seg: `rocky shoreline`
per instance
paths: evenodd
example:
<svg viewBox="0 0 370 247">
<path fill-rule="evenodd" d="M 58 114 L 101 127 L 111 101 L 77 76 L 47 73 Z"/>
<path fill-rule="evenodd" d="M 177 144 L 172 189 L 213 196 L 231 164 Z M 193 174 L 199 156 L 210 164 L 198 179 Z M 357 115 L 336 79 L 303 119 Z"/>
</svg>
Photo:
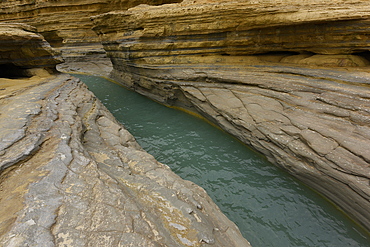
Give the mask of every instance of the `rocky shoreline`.
<svg viewBox="0 0 370 247">
<path fill-rule="evenodd" d="M 268 159 L 329 199 L 369 231 L 370 228 L 370 153 L 367 148 L 370 144 L 370 85 L 368 29 L 364 29 L 370 19 L 369 2 L 340 1 L 334 6 L 328 1 L 318 1 L 302 2 L 290 1 L 273 5 L 267 0 L 250 3 L 235 1 L 204 1 L 200 0 L 157 6 L 140 5 L 125 11 L 114 11 L 93 17 L 94 29 L 100 36 L 104 47 L 113 64 L 112 78 L 129 88 L 165 104 L 183 107 L 199 113 L 243 142 L 265 155 Z"/>
<path fill-rule="evenodd" d="M 365 1 L 275 1 L 265 0 L 249 2 L 208 0 L 118 1 L 113 0 L 43 1 L 25 1 L 1 2 L 0 20 L 8 22 L 0 25 L 0 60 L 2 83 L 0 94 L 0 125 L 2 129 L 0 140 L 1 201 L 0 242 L 5 246 L 22 246 L 27 242 L 39 247 L 41 242 L 47 246 L 68 244 L 75 245 L 107 246 L 136 243 L 140 246 L 187 245 L 250 246 L 234 225 L 223 215 L 201 188 L 179 178 L 140 149 L 132 137 L 79 81 L 67 75 L 57 74 L 56 63 L 60 71 L 83 72 L 107 76 L 140 93 L 165 104 L 183 107 L 199 113 L 266 156 L 271 161 L 331 200 L 370 232 L 370 154 L 367 148 L 370 144 L 370 49 L 368 25 L 370 18 L 370 4 Z M 37 34 L 34 27 L 9 22 L 22 22 L 34 25 L 44 36 Z M 167 217 L 169 208 L 177 213 L 171 218 Z M 62 56 L 69 64 L 60 64 Z"/>
<path fill-rule="evenodd" d="M 175 68 L 150 67 L 151 77 L 141 71 L 133 76 L 138 81 L 145 81 L 144 86 L 126 81 L 127 75 L 116 71 L 112 73 L 114 79 L 129 87 L 162 103 L 183 107 L 200 113 L 209 120 L 266 156 L 272 163 L 276 164 L 337 204 L 347 213 L 367 227 L 369 223 L 368 209 L 369 205 L 369 162 L 368 151 L 370 132 L 368 127 L 369 111 L 368 85 L 370 74 L 365 72 L 346 73 L 345 77 L 341 70 L 311 69 L 296 67 L 268 66 L 249 67 L 247 72 L 238 72 L 233 68 L 218 67 L 217 69 L 211 64 L 208 70 L 204 64 L 201 69 L 180 66 Z M 157 84 L 157 80 L 162 80 L 159 88 Z M 156 90 L 151 90 L 151 85 Z"/>
<path fill-rule="evenodd" d="M 40 66 L 33 64 L 44 51 L 40 49 L 29 57 L 27 53 L 19 53 L 30 63 L 17 67 L 16 73 L 24 70 L 24 77 L 1 78 L 0 103 L 0 202 L 0 246 L 7 246 L 188 246 L 250 246 L 249 242 L 244 239 L 236 225 L 225 216 L 203 189 L 191 182 L 182 179 L 171 171 L 169 167 L 158 162 L 138 145 L 134 138 L 111 114 L 80 80 L 69 75 L 55 72 L 55 65 L 59 62 L 58 57 L 49 57 L 47 65 Z M 42 37 L 32 33 L 29 27 L 27 32 L 13 32 L 11 38 L 17 38 L 38 37 L 24 44 L 44 43 L 44 47 L 50 48 Z M 10 32 L 0 32 L 0 40 L 7 40 Z M 15 24 L 11 27 L 22 31 L 23 26 Z"/>
<path fill-rule="evenodd" d="M 67 75 L 59 75 L 36 82 L 22 92 L 6 98 L 7 104 L 2 100 L 2 114 L 0 120 L 2 129 L 1 140 L 8 147 L 2 147 L 1 166 L 1 209 L 0 242 L 2 246 L 50 246 L 67 244 L 71 246 L 126 246 L 133 243 L 137 246 L 201 246 L 205 243 L 210 243 L 216 246 L 249 246 L 235 225 L 224 216 L 203 189 L 188 181 L 183 180 L 172 172 L 167 166 L 159 163 L 150 155 L 141 149 L 134 139 L 79 80 Z M 9 115 L 18 116 L 9 120 Z M 12 129 L 5 127 L 11 125 Z"/>
</svg>

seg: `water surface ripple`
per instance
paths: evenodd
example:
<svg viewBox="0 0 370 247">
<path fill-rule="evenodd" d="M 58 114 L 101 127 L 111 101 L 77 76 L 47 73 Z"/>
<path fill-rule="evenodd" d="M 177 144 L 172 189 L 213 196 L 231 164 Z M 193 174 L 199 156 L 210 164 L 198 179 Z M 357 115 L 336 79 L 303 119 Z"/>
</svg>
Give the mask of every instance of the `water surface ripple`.
<svg viewBox="0 0 370 247">
<path fill-rule="evenodd" d="M 226 215 L 237 224 L 243 234 L 251 243 L 255 247 L 299 247 L 319 247 L 323 246 L 338 247 L 357 246 L 370 247 L 370 236 L 350 220 L 330 203 L 289 175 L 266 161 L 264 157 L 254 152 L 229 135 L 200 119 L 180 111 L 165 107 L 102 78 L 82 75 L 75 75 L 81 78 L 114 115 L 132 133 L 143 148 L 161 162 L 171 167 L 173 171 L 185 179 L 190 180 L 203 187 Z"/>
</svg>

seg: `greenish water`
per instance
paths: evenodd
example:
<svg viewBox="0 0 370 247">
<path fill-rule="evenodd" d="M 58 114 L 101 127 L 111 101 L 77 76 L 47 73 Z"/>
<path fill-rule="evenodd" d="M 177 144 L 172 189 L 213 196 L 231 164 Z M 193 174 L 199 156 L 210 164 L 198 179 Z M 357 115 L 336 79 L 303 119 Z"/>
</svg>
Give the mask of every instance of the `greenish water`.
<svg viewBox="0 0 370 247">
<path fill-rule="evenodd" d="M 342 247 L 353 246 L 370 247 L 370 236 L 340 212 L 331 204 L 289 175 L 268 162 L 260 155 L 252 151 L 229 135 L 200 119 L 174 109 L 168 108 L 106 80 L 98 77 L 79 75 L 74 75 L 85 82 L 88 86 L 115 116 L 132 133 L 143 148 L 161 162 L 171 167 L 173 171 L 185 179 L 190 180 L 203 187 L 226 215 L 239 226 L 242 233 L 251 243 L 255 247 L 299 247 L 319 247 L 323 246 Z"/>
</svg>

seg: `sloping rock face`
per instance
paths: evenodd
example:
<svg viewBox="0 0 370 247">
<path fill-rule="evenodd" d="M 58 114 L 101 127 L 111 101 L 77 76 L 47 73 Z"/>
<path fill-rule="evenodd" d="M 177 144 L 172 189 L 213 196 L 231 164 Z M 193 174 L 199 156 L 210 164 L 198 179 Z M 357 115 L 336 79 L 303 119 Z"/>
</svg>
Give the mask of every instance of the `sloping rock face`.
<svg viewBox="0 0 370 247">
<path fill-rule="evenodd" d="M 27 79 L 19 80 L 0 79 L 2 87 L 0 102 L 1 109 L 0 122 L 0 172 L 0 246 L 7 246 L 162 246 L 203 246 L 208 243 L 214 246 L 249 246 L 248 242 L 242 237 L 237 227 L 224 216 L 202 188 L 177 176 L 166 166 L 158 162 L 150 155 L 141 149 L 132 136 L 123 127 L 79 80 L 68 75 L 60 75 L 36 80 Z"/>
<path fill-rule="evenodd" d="M 144 247 L 177 246 L 250 246 L 249 242 L 243 238 L 238 228 L 219 209 L 203 189 L 191 182 L 183 180 L 172 172 L 170 168 L 158 162 L 138 145 L 133 137 L 111 114 L 80 80 L 69 75 L 55 73 L 55 65 L 60 61 L 52 56 L 53 50 L 41 36 L 30 31 L 32 27 L 21 25 L 0 25 L 0 41 L 4 41 L 0 58 L 8 64 L 22 67 L 8 78 L 0 78 L 0 246 L 8 247 L 21 246 L 140 246 Z M 32 73 L 25 77 L 20 73 L 25 70 Z M 9 44 L 14 44 L 12 51 Z"/>
<path fill-rule="evenodd" d="M 60 55 L 52 49 L 48 42 L 39 34 L 35 32 L 35 28 L 31 26 L 23 24 L 10 24 L 0 23 L 0 75 L 3 77 L 7 77 L 30 76 L 37 71 L 47 70 L 52 73 L 55 71 L 55 66 L 63 61 Z"/>
<path fill-rule="evenodd" d="M 368 149 L 370 145 L 370 78 L 369 67 L 370 33 L 368 27 L 370 20 L 370 2 L 366 1 L 208 1 L 185 1 L 181 3 L 158 6 L 141 5 L 126 11 L 116 11 L 94 17 L 95 30 L 101 37 L 106 51 L 113 63 L 114 69 L 111 76 L 126 86 L 166 104 L 182 106 L 198 112 L 244 142 L 267 156 L 269 160 L 281 167 L 334 202 L 360 224 L 370 231 L 370 153 Z"/>
<path fill-rule="evenodd" d="M 93 24 L 90 20 L 90 16 L 108 12 L 114 10 L 125 10 L 133 6 L 143 3 L 157 5 L 174 2 L 179 2 L 175 0 L 157 0 L 153 1 L 147 0 L 60 0 L 56 1 L 42 0 L 7 0 L 0 2 L 0 21 L 25 23 L 36 27 L 38 32 L 42 34 L 51 45 L 53 47 L 61 50 L 66 61 L 71 61 L 102 60 L 106 57 L 97 35 L 91 29 Z"/>
</svg>

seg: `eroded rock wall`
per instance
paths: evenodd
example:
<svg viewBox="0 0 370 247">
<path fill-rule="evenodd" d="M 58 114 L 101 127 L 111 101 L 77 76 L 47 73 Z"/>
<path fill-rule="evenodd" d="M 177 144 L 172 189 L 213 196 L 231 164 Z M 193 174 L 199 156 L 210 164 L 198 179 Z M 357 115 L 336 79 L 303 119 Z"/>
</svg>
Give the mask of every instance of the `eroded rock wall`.
<svg viewBox="0 0 370 247">
<path fill-rule="evenodd" d="M 242 237 L 237 227 L 225 217 L 202 188 L 177 176 L 166 166 L 157 162 L 153 157 L 141 149 L 131 134 L 123 127 L 79 80 L 68 75 L 57 75 L 42 79 L 34 77 L 30 79 L 0 79 L 2 88 L 0 92 L 0 183 L 0 246 L 144 246 L 202 246 L 207 243 L 213 246 L 249 246 L 248 242 Z"/>
<path fill-rule="evenodd" d="M 278 61 L 292 52 L 306 55 L 304 59 L 316 54 L 327 55 L 347 55 L 364 52 L 368 52 L 370 47 L 368 26 L 370 13 L 368 1 L 336 1 L 334 5 L 329 2 L 307 1 L 302 2 L 290 1 L 285 2 L 258 1 L 254 2 L 248 1 L 183 1 L 182 3 L 157 6 L 140 5 L 127 11 L 117 11 L 101 15 L 94 18 L 96 25 L 94 29 L 101 36 L 103 41 L 112 42 L 111 47 L 107 44 L 105 48 L 108 52 L 112 51 L 111 58 L 122 59 L 137 63 L 142 62 L 146 64 L 197 62 L 194 58 L 187 61 L 187 56 L 239 56 L 277 52 L 286 53 L 282 55 L 277 54 L 274 58 L 264 58 L 268 60 Z M 117 41 L 121 44 L 118 48 L 120 56 L 115 56 L 114 52 L 117 48 L 112 41 Z M 362 58 L 364 66 L 370 63 Z"/>
<path fill-rule="evenodd" d="M 104 52 L 100 44 L 97 36 L 91 30 L 91 23 L 89 17 L 91 15 L 102 13 L 100 10 L 106 9 L 107 1 L 103 0 L 96 0 L 88 1 L 84 0 L 72 1 L 44 1 L 40 0 L 34 1 L 28 0 L 24 1 L 15 0 L 0 2 L 0 20 L 8 22 L 17 22 L 26 23 L 36 27 L 38 32 L 42 34 L 53 47 L 63 50 L 63 56 L 67 61 L 72 60 L 81 59 L 88 54 L 92 54 L 96 56 L 104 56 Z"/>
<path fill-rule="evenodd" d="M 12 77 L 31 76 L 36 73 L 43 71 L 46 73 L 54 73 L 56 65 L 63 62 L 61 57 L 49 44 L 41 35 L 35 32 L 37 30 L 33 27 L 28 25 L 16 23 L 0 23 L 0 77 Z"/>
<path fill-rule="evenodd" d="M 178 1 L 174 0 L 157 0 L 153 1 L 147 0 L 62 0 L 55 1 L 45 0 L 7 0 L 0 2 L 0 21 L 25 23 L 36 27 L 38 32 L 42 34 L 52 47 L 57 48 L 62 51 L 63 56 L 66 61 L 80 61 L 104 59 L 105 53 L 95 32 L 91 30 L 92 23 L 89 17 L 114 10 L 125 10 L 130 7 L 145 3 L 157 5 Z"/>
<path fill-rule="evenodd" d="M 191 182 L 183 180 L 171 171 L 169 167 L 158 162 L 138 145 L 133 137 L 112 115 L 80 80 L 69 75 L 56 72 L 55 67 L 60 60 L 48 43 L 30 26 L 22 24 L 0 24 L 0 42 L 2 42 L 0 57 L 0 229 L 0 246 L 143 246 L 203 246 L 209 244 L 216 246 L 250 246 L 249 242 L 243 238 L 238 228 L 219 209 L 203 189 Z M 16 69 L 9 75 L 4 72 L 4 64 Z"/>
<path fill-rule="evenodd" d="M 158 6 L 141 5 L 126 11 L 116 11 L 94 17 L 95 30 L 102 39 L 104 47 L 114 66 L 112 77 L 133 89 L 166 104 L 182 106 L 198 112 L 241 140 L 267 156 L 269 160 L 286 170 L 334 202 L 354 219 L 370 230 L 370 186 L 370 154 L 367 148 L 370 144 L 370 78 L 369 67 L 370 33 L 367 27 L 370 20 L 370 2 L 364 1 L 185 1 L 181 3 Z"/>
</svg>

